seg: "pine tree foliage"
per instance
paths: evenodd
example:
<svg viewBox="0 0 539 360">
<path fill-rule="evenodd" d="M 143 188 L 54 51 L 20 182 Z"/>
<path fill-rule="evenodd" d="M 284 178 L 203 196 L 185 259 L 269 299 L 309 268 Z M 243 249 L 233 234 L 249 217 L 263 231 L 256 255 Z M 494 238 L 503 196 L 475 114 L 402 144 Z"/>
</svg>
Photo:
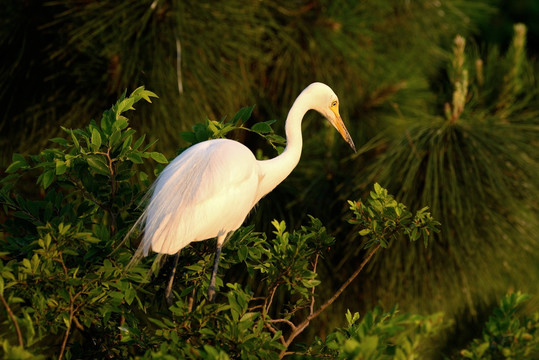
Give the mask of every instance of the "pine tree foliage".
<svg viewBox="0 0 539 360">
<path fill-rule="evenodd" d="M 254 118 L 283 118 L 293 99 L 306 85 L 315 80 L 328 82 L 339 93 L 347 107 L 342 114 L 354 124 L 356 135 L 368 140 L 384 123 L 377 124 L 384 116 L 369 114 L 373 110 L 390 106 L 389 100 L 413 109 L 424 96 L 427 84 L 423 75 L 432 72 L 443 54 L 440 44 L 448 40 L 448 34 L 464 30 L 486 14 L 488 0 L 471 3 L 459 0 L 407 2 L 397 1 L 277 1 L 273 2 L 243 1 L 210 2 L 165 0 L 126 1 L 120 2 L 61 0 L 48 3 L 34 1 L 13 3 L 0 16 L 7 25 L 0 30 L 2 41 L 2 53 L 9 54 L 9 61 L 0 67 L 3 89 L 14 87 L 2 99 L 2 107 L 8 109 L 1 118 L 3 128 L 13 141 L 3 143 L 8 153 L 1 162 L 7 164 L 10 150 L 27 153 L 34 146 L 39 149 L 59 125 L 76 127 L 82 118 L 98 116 L 95 109 L 103 108 L 127 88 L 132 89 L 143 83 L 157 93 L 165 95 L 151 113 L 140 108 L 141 130 L 153 134 L 170 155 L 177 147 L 177 129 L 186 130 L 203 117 L 218 118 L 246 105 L 259 104 Z"/>
<path fill-rule="evenodd" d="M 492 300 L 492 295 L 504 292 L 511 287 L 528 287 L 528 291 L 537 291 L 538 228 L 539 164 L 537 149 L 539 134 L 539 89 L 534 74 L 534 64 L 527 60 L 525 54 L 525 26 L 517 23 L 513 41 L 506 54 L 501 56 L 497 49 L 490 50 L 483 61 L 476 51 L 465 51 L 465 39 L 460 36 L 455 37 L 453 57 L 448 70 L 448 78 L 452 87 L 448 89 L 445 104 L 437 107 L 438 114 L 406 119 L 407 127 L 403 129 L 402 135 L 388 141 L 387 148 L 370 170 L 372 178 L 397 193 L 400 200 L 409 202 L 414 209 L 429 204 L 435 217 L 443 219 L 442 232 L 435 244 L 428 249 L 399 242 L 400 251 L 379 258 L 373 269 L 373 298 L 414 303 L 421 309 L 437 308 L 441 304 L 448 311 L 477 313 L 478 308 Z"/>
</svg>

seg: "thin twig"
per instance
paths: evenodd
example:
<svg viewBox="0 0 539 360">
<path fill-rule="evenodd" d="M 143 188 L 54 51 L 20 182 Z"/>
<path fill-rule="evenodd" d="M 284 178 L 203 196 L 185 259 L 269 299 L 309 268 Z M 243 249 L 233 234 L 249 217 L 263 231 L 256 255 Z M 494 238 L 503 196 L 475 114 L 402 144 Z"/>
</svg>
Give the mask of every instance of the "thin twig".
<svg viewBox="0 0 539 360">
<path fill-rule="evenodd" d="M 272 326 L 267 322 L 266 321 L 265 326 L 274 334 L 276 334 L 278 331 Z"/>
<path fill-rule="evenodd" d="M 270 290 L 270 295 L 266 297 L 264 302 L 263 309 L 263 313 L 264 319 L 267 314 L 269 308 L 270 308 L 273 301 L 273 298 L 277 289 L 279 285 L 279 284 L 275 283 L 273 287 L 271 291 Z"/>
<path fill-rule="evenodd" d="M 68 175 L 67 177 L 71 182 L 74 187 L 79 191 L 80 191 L 82 195 L 85 199 L 90 201 L 94 203 L 103 210 L 107 212 L 107 206 L 103 203 L 101 202 L 85 189 L 84 186 L 80 185 L 75 179 Z"/>
<path fill-rule="evenodd" d="M 273 301 L 273 298 L 279 286 L 279 282 L 275 282 L 272 289 L 269 293 L 269 295 L 264 298 L 264 304 L 260 307 L 262 307 L 262 318 L 265 320 L 268 312 L 269 307 L 270 308 Z M 274 321 L 270 319 L 270 320 L 265 321 L 265 327 L 266 326 L 273 334 L 277 334 L 277 330 L 269 323 L 274 322 L 281 322 L 279 321 Z M 281 334 L 280 339 L 281 343 L 285 346 L 286 346 L 286 341 L 284 337 L 285 336 Z M 284 323 L 284 321 L 286 319 L 282 319 Z M 293 323 L 292 326 L 294 326 Z"/>
<path fill-rule="evenodd" d="M 263 325 L 266 327 L 271 331 L 274 335 L 278 333 L 277 329 L 276 329 L 267 322 Z M 284 346 L 286 342 L 283 335 L 281 335 L 279 339 Z"/>
<path fill-rule="evenodd" d="M 114 164 L 115 159 L 111 158 L 110 153 L 111 149 L 110 146 L 107 150 L 106 156 L 108 160 L 108 165 L 110 174 L 111 184 L 111 198 L 107 210 L 109 213 L 111 220 L 110 228 L 111 232 L 112 237 L 116 232 L 116 217 L 113 210 L 113 205 L 115 201 L 115 197 L 117 190 L 116 173 L 115 169 Z"/>
<path fill-rule="evenodd" d="M 82 306 L 82 303 L 75 307 L 75 302 L 78 297 L 84 292 L 87 285 L 83 285 L 81 290 L 74 295 L 72 293 L 72 289 L 69 287 L 68 291 L 70 299 L 69 308 L 69 320 L 59 353 L 58 360 L 62 360 L 67 344 L 68 339 L 70 334 L 72 325 L 75 319 L 75 326 L 76 324 L 77 328 L 80 323 L 77 325 L 78 322 L 75 318 L 75 313 L 77 313 Z M 62 266 L 65 275 L 67 280 L 69 272 L 63 260 L 62 253 L 60 253 L 60 257 L 56 259 Z"/>
<path fill-rule="evenodd" d="M 62 252 L 59 252 L 59 257 L 54 259 L 55 260 L 59 263 L 61 264 L 64 274 L 66 282 L 68 278 L 69 277 L 68 272 L 68 270 L 63 260 L 63 256 Z"/>
<path fill-rule="evenodd" d="M 260 305 L 255 305 L 248 308 L 248 311 L 252 311 L 260 308 L 261 309 L 265 306 L 262 304 L 258 304 Z"/>
<path fill-rule="evenodd" d="M 18 210 L 18 211 L 23 213 L 30 218 L 35 222 L 39 223 L 39 225 L 42 225 L 43 223 L 40 219 L 34 216 L 27 210 L 17 205 L 4 201 L 0 201 L 0 205 L 9 207 L 11 211 L 12 210 Z"/>
<path fill-rule="evenodd" d="M 195 293 L 196 293 L 196 287 L 194 287 L 190 297 L 189 296 L 188 303 L 188 313 L 191 313 L 193 309 Z"/>
<path fill-rule="evenodd" d="M 10 318 L 14 325 L 16 331 L 19 344 L 20 347 L 24 347 L 22 334 L 17 321 L 10 307 L 4 297 L 2 293 L 0 293 L 0 300 L 3 304 Z"/>
<path fill-rule="evenodd" d="M 70 301 L 69 318 L 69 322 L 68 322 L 66 331 L 63 339 L 58 358 L 58 360 L 62 360 L 65 350 L 69 336 L 73 319 L 73 311 L 74 313 L 73 304 L 73 297 L 71 291 L 69 291 Z"/>
<path fill-rule="evenodd" d="M 291 320 L 285 319 L 268 319 L 270 320 L 265 320 L 269 323 L 284 323 L 288 324 L 291 328 L 292 330 L 296 329 L 296 328 L 295 324 L 290 321 Z"/>
<path fill-rule="evenodd" d="M 292 331 L 285 343 L 285 349 L 282 350 L 279 356 L 280 360 L 289 353 L 286 351 L 294 339 L 309 325 L 310 321 L 317 317 L 321 313 L 337 299 L 342 293 L 359 274 L 363 269 L 368 262 L 380 247 L 380 242 L 367 256 L 363 261 L 358 268 L 346 281 L 337 291 L 335 294 L 322 305 L 313 313 L 308 316 L 303 322 L 297 325 L 296 329 Z"/>
<path fill-rule="evenodd" d="M 62 360 L 70 333 L 73 322 L 77 323 L 78 322 L 75 317 L 75 313 L 77 313 L 82 306 L 82 303 L 75 307 L 74 305 L 76 300 L 84 291 L 86 286 L 83 285 L 82 289 L 73 296 L 70 288 L 69 291 L 70 300 L 69 311 L 69 320 L 60 351 L 58 358 L 58 360 Z"/>
<path fill-rule="evenodd" d="M 313 286 L 311 290 L 311 295 L 310 314 L 313 314 L 314 310 L 315 299 L 314 294 L 315 290 L 315 286 Z M 319 257 L 319 253 L 317 253 L 315 257 L 313 268 L 313 272 L 316 273 L 317 265 Z"/>
</svg>

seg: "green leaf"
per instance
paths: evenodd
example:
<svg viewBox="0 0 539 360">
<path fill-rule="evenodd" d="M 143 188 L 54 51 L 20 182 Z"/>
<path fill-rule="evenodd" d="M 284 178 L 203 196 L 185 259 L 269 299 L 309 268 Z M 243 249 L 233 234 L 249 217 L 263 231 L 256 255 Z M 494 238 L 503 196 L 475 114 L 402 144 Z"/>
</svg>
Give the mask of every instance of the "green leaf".
<svg viewBox="0 0 539 360">
<path fill-rule="evenodd" d="M 20 346 L 10 346 L 8 341 L 6 339 L 3 344 L 4 356 L 5 359 L 30 360 L 42 360 L 48 358 L 44 355 L 37 355 L 34 353 L 25 349 L 24 347 Z"/>
<path fill-rule="evenodd" d="M 416 241 L 419 238 L 420 234 L 418 230 L 418 228 L 414 227 L 412 230 L 411 235 L 410 237 L 412 241 Z"/>
<path fill-rule="evenodd" d="M 241 244 L 238 250 L 238 259 L 241 261 L 245 261 L 247 258 L 248 254 L 248 250 L 247 246 Z"/>
<path fill-rule="evenodd" d="M 133 138 L 131 134 L 127 136 L 126 136 L 124 141 L 122 145 L 122 149 L 121 152 L 122 156 L 128 149 L 130 149 L 132 142 Z"/>
<path fill-rule="evenodd" d="M 251 130 L 263 134 L 272 132 L 272 129 L 270 125 L 266 122 L 261 122 L 254 124 L 251 128 Z"/>
<path fill-rule="evenodd" d="M 361 349 L 364 354 L 375 354 L 376 349 L 378 345 L 379 340 L 379 336 L 366 336 L 362 339 L 361 344 Z"/>
<path fill-rule="evenodd" d="M 191 143 L 191 144 L 196 143 L 197 139 L 196 140 L 196 135 L 192 132 L 181 132 L 180 135 L 186 142 Z"/>
<path fill-rule="evenodd" d="M 199 142 L 204 141 L 209 139 L 211 135 L 211 133 L 208 129 L 207 125 L 205 124 L 198 123 L 193 126 L 193 128 L 196 138 L 196 142 Z"/>
<path fill-rule="evenodd" d="M 49 140 L 50 141 L 54 143 L 60 144 L 60 145 L 68 147 L 69 143 L 65 138 L 57 137 L 56 137 Z"/>
<path fill-rule="evenodd" d="M 141 171 L 138 174 L 139 180 L 143 183 L 149 182 L 148 181 L 148 176 L 145 172 Z"/>
<path fill-rule="evenodd" d="M 261 313 L 255 312 L 247 312 L 240 318 L 240 322 L 246 321 L 247 322 L 254 322 L 256 319 L 260 314 Z"/>
<path fill-rule="evenodd" d="M 7 173 L 11 173 L 15 172 L 20 169 L 28 166 L 25 157 L 20 154 L 13 154 L 12 157 L 12 162 L 5 171 Z"/>
<path fill-rule="evenodd" d="M 138 152 L 132 152 L 127 155 L 127 158 L 133 162 L 134 163 L 139 164 L 143 163 L 143 162 L 142 158 Z"/>
<path fill-rule="evenodd" d="M 74 133 L 73 130 L 69 129 L 69 132 L 73 141 L 74 145 L 77 150 L 80 150 L 80 146 L 79 142 Z"/>
<path fill-rule="evenodd" d="M 146 135 L 147 134 L 143 134 L 139 139 L 138 138 L 132 148 L 134 150 L 136 150 L 141 146 L 145 139 Z"/>
<path fill-rule="evenodd" d="M 478 356 L 481 357 L 482 357 L 485 352 L 489 347 L 490 346 L 489 342 L 484 342 L 475 349 Z"/>
<path fill-rule="evenodd" d="M 109 135 L 110 137 L 111 131 L 111 125 L 115 117 L 115 113 L 111 110 L 107 110 L 103 112 L 102 118 L 100 124 L 101 129 L 104 133 L 105 135 Z"/>
<path fill-rule="evenodd" d="M 42 174 L 41 181 L 43 188 L 46 189 L 51 185 L 54 180 L 55 174 L 55 170 L 51 169 L 50 169 L 48 170 L 47 170 Z"/>
<path fill-rule="evenodd" d="M 93 155 L 95 156 L 88 156 L 87 161 L 90 167 L 95 171 L 100 174 L 105 175 L 110 175 L 110 171 L 103 157 L 104 156 L 97 155 Z"/>
<path fill-rule="evenodd" d="M 135 99 L 130 97 L 123 100 L 118 104 L 116 111 L 116 116 L 117 118 L 121 115 L 120 114 L 128 110 L 134 109 L 133 106 L 134 102 L 135 104 Z"/>
<path fill-rule="evenodd" d="M 136 295 L 136 291 L 130 286 L 125 290 L 125 300 L 128 305 L 131 305 Z"/>
<path fill-rule="evenodd" d="M 203 268 L 203 267 L 200 263 L 196 263 L 188 266 L 186 266 L 183 268 L 197 272 L 201 271 Z"/>
<path fill-rule="evenodd" d="M 158 97 L 158 95 L 148 90 L 143 90 L 145 91 L 141 92 L 140 96 L 149 103 L 153 103 L 152 102 L 150 98 L 151 97 L 159 98 Z"/>
<path fill-rule="evenodd" d="M 70 322 L 68 314 L 64 313 L 62 315 L 62 319 L 64 322 L 66 326 L 66 328 L 70 328 L 71 324 L 71 320 Z"/>
<path fill-rule="evenodd" d="M 141 98 L 145 100 L 150 103 L 151 103 L 151 101 L 150 97 L 153 97 L 158 98 L 158 96 L 154 93 L 148 90 L 145 90 L 144 86 L 140 86 L 131 93 L 130 98 L 135 98 L 135 102 L 139 100 Z"/>
<path fill-rule="evenodd" d="M 168 163 L 168 161 L 165 156 L 161 153 L 157 152 L 151 152 L 150 154 L 151 158 L 159 163 L 164 164 Z"/>
<path fill-rule="evenodd" d="M 118 116 L 115 122 L 114 123 L 114 127 L 117 129 L 123 130 L 124 129 L 128 126 L 128 120 L 126 117 L 122 116 Z"/>
<path fill-rule="evenodd" d="M 255 106 L 254 105 L 252 106 L 244 107 L 237 112 L 232 119 L 231 122 L 235 124 L 238 124 L 239 122 L 244 123 L 250 118 L 253 110 Z"/>
<path fill-rule="evenodd" d="M 208 128 L 212 133 L 217 134 L 219 133 L 219 130 L 217 126 L 218 125 L 220 124 L 216 121 L 209 121 L 207 127 L 208 125 Z"/>
<path fill-rule="evenodd" d="M 361 229 L 363 230 L 359 231 L 359 233 L 362 237 L 363 236 L 367 235 L 372 232 L 371 231 L 370 229 Z"/>
<path fill-rule="evenodd" d="M 117 128 L 111 135 L 108 142 L 109 147 L 115 147 L 118 143 L 121 137 L 121 130 Z"/>
<path fill-rule="evenodd" d="M 101 136 L 99 132 L 95 127 L 93 130 L 92 128 L 91 142 L 93 146 L 94 151 L 98 151 L 101 146 L 102 142 Z"/>
<path fill-rule="evenodd" d="M 20 169 L 23 165 L 23 163 L 19 161 L 15 161 L 17 162 L 12 162 L 5 171 L 7 173 L 11 173 L 15 172 Z"/>
<path fill-rule="evenodd" d="M 157 143 L 158 139 L 156 139 L 152 141 L 145 146 L 143 147 L 142 151 L 145 151 Z"/>
<path fill-rule="evenodd" d="M 210 328 L 201 328 L 199 331 L 200 334 L 211 336 L 215 336 L 215 332 Z"/>
<path fill-rule="evenodd" d="M 65 173 L 67 169 L 66 163 L 62 160 L 56 160 L 56 167 L 55 171 L 56 175 L 61 175 Z"/>
</svg>

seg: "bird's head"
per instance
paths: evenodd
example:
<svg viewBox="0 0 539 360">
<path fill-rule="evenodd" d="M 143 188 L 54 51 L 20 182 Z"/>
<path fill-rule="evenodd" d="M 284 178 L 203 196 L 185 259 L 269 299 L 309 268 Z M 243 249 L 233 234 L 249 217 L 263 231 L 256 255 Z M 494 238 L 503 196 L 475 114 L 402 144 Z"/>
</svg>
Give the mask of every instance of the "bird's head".
<svg viewBox="0 0 539 360">
<path fill-rule="evenodd" d="M 343 122 L 339 112 L 339 100 L 337 96 L 331 88 L 323 83 L 315 82 L 307 87 L 305 90 L 313 101 L 313 109 L 315 110 L 327 118 L 330 123 L 334 126 L 344 139 L 352 148 L 356 152 L 355 145 L 350 135 Z"/>
</svg>

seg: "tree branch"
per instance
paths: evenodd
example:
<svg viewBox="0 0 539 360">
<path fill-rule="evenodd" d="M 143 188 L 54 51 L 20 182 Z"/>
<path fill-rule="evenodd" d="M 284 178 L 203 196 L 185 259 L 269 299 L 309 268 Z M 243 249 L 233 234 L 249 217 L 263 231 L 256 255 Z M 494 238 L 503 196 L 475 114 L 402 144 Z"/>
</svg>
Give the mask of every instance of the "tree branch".
<svg viewBox="0 0 539 360">
<path fill-rule="evenodd" d="M 65 350 L 67 343 L 68 338 L 70 333 L 73 315 L 73 297 L 71 291 L 69 291 L 70 300 L 69 317 L 69 322 L 67 325 L 66 331 L 63 339 L 58 358 L 58 360 L 62 360 Z"/>
<path fill-rule="evenodd" d="M 263 313 L 264 319 L 267 314 L 269 309 L 270 308 L 273 301 L 273 298 L 278 287 L 279 287 L 279 283 L 275 283 L 272 289 L 268 295 L 269 296 L 266 296 L 263 306 Z"/>
<path fill-rule="evenodd" d="M 378 243 L 375 248 L 371 251 L 363 261 L 355 272 L 350 276 L 330 299 L 329 299 L 314 312 L 312 313 L 292 331 L 285 343 L 285 349 L 280 352 L 279 358 L 282 359 L 285 355 L 290 354 L 286 351 L 294 339 L 309 325 L 310 321 L 317 317 L 319 315 L 339 297 L 342 293 L 359 274 L 363 269 L 368 262 L 380 247 L 380 243 Z"/>
<path fill-rule="evenodd" d="M 14 315 L 10 307 L 4 297 L 2 293 L 0 293 L 0 300 L 3 304 L 10 318 L 14 325 L 16 331 L 19 344 L 20 347 L 24 347 L 22 334 L 15 316 Z"/>
<path fill-rule="evenodd" d="M 284 323 L 288 324 L 291 328 L 293 330 L 297 329 L 296 328 L 295 324 L 289 320 L 287 319 L 270 319 L 266 321 L 269 323 Z"/>
</svg>

